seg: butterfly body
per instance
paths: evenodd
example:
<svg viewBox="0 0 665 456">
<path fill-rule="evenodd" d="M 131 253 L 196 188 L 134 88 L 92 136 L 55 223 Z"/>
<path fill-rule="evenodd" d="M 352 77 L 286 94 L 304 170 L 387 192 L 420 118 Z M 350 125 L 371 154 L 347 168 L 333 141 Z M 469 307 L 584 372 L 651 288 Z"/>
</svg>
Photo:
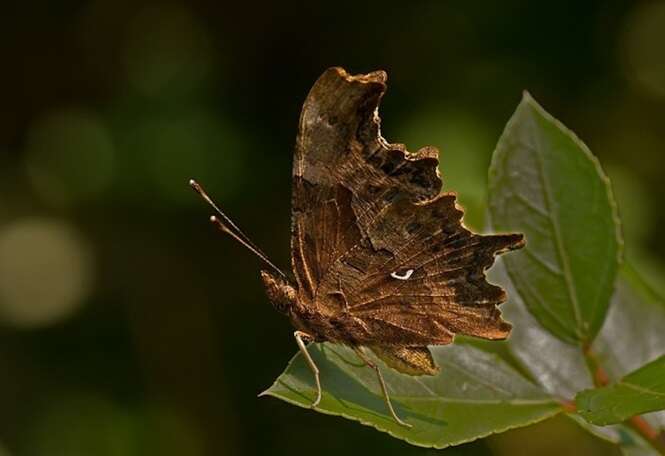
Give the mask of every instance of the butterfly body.
<svg viewBox="0 0 665 456">
<path fill-rule="evenodd" d="M 266 271 L 261 271 L 261 275 L 268 297 L 278 311 L 286 315 L 296 329 L 309 335 L 311 340 L 315 342 L 330 342 L 356 346 L 365 345 L 373 339 L 362 322 L 347 312 L 342 312 L 338 314 L 332 314 L 320 311 L 314 306 L 299 300 L 296 289 L 284 278 Z"/>
</svg>

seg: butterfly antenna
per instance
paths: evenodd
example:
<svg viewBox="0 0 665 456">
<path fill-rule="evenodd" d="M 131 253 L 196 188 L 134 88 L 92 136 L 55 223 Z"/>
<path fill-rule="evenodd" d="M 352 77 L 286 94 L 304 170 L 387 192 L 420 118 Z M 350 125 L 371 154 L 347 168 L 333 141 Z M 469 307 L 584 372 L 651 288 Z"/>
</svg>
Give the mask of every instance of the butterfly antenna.
<svg viewBox="0 0 665 456">
<path fill-rule="evenodd" d="M 208 195 L 202 187 L 202 186 L 192 179 L 190 179 L 189 184 L 217 213 L 221 218 L 214 215 L 210 217 L 210 221 L 222 232 L 229 235 L 253 253 L 283 277 L 287 277 L 284 273 L 268 259 L 267 255 L 260 250 L 240 229 L 217 205 Z"/>
<path fill-rule="evenodd" d="M 242 231 L 217 205 L 197 181 L 190 179 L 189 184 L 217 213 L 222 219 L 224 224 L 231 227 L 241 238 L 255 250 L 262 254 L 262 256 L 266 256 L 259 247 L 254 244 Z"/>
</svg>

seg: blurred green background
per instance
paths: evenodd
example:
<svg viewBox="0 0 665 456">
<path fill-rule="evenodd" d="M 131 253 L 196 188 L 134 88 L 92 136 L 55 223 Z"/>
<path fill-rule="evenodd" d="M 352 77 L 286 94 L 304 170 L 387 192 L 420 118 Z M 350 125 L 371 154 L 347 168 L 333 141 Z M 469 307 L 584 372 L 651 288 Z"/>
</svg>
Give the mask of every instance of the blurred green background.
<svg viewBox="0 0 665 456">
<path fill-rule="evenodd" d="M 440 148 L 444 187 L 458 191 L 467 211 L 467 224 L 483 229 L 486 171 L 495 142 L 525 89 L 585 140 L 612 178 L 624 220 L 629 255 L 661 290 L 665 244 L 657 227 L 665 225 L 663 190 L 665 125 L 665 1 L 519 2 L 420 1 L 227 3 L 208 0 L 186 2 L 82 1 L 3 2 L 0 30 L 0 455 L 239 455 L 348 454 L 423 455 L 437 452 L 413 447 L 355 423 L 302 410 L 256 394 L 271 384 L 296 350 L 289 323 L 271 308 L 262 291 L 255 258 L 208 225 L 209 211 L 186 184 L 195 176 L 277 264 L 289 267 L 291 158 L 300 106 L 314 80 L 327 66 L 340 65 L 355 73 L 385 68 L 389 74 L 389 89 L 382 106 L 384 137 L 414 150 L 429 143 Z M 445 451 L 450 455 L 577 454 L 615 454 L 616 449 L 582 432 L 564 417 Z"/>
</svg>

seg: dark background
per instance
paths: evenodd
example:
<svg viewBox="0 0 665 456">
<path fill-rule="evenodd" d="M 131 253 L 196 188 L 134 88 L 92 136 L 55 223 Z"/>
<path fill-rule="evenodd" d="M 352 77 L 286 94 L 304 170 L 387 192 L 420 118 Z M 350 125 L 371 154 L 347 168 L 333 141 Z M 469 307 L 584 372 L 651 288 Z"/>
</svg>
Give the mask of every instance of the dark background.
<svg viewBox="0 0 665 456">
<path fill-rule="evenodd" d="M 495 143 L 525 89 L 587 142 L 612 178 L 624 219 L 628 254 L 661 290 L 665 245 L 658 227 L 664 225 L 663 189 L 665 122 L 665 2 L 388 1 L 372 2 L 142 2 L 100 1 L 4 2 L 0 19 L 0 455 L 92 455 L 433 454 L 359 425 L 255 396 L 272 383 L 296 350 L 290 325 L 266 301 L 258 275 L 259 261 L 207 224 L 210 212 L 186 185 L 195 176 L 277 264 L 289 268 L 290 164 L 300 106 L 312 83 L 325 68 L 339 64 L 354 73 L 386 69 L 390 87 L 382 105 L 383 135 L 414 150 L 430 143 L 440 148 L 444 188 L 458 191 L 467 210 L 466 223 L 479 230 L 483 228 L 486 170 Z M 448 450 L 448 454 L 612 454 L 613 448 L 581 431 L 564 417 Z"/>
</svg>

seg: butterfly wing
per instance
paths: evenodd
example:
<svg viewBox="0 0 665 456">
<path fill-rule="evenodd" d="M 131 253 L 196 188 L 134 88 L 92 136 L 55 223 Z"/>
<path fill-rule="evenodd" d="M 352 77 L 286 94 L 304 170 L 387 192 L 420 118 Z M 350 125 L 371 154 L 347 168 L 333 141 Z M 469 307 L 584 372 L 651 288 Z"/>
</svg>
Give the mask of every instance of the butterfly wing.
<svg viewBox="0 0 665 456">
<path fill-rule="evenodd" d="M 454 334 L 462 333 L 490 339 L 506 338 L 511 326 L 502 320 L 497 305 L 505 300 L 505 291 L 486 282 L 484 272 L 493 262 L 496 254 L 523 246 L 522 235 L 479 236 L 471 233 L 461 224 L 462 212 L 456 207 L 454 194 L 440 194 L 441 182 L 438 173 L 438 150 L 427 147 L 416 153 L 408 153 L 402 145 L 388 144 L 380 135 L 377 108 L 385 89 L 385 72 L 351 77 L 342 69 L 333 68 L 325 72 L 314 85 L 303 107 L 294 161 L 292 259 L 301 301 L 331 316 L 349 314 L 364 327 L 363 339 L 355 341 L 367 345 L 419 346 L 451 343 Z"/>
<path fill-rule="evenodd" d="M 377 337 L 384 344 L 413 346 L 450 343 L 454 335 L 459 333 L 489 339 L 504 339 L 510 333 L 510 325 L 502 320 L 497 306 L 507 299 L 504 290 L 486 281 L 485 270 L 493 264 L 495 255 L 524 246 L 523 238 L 520 234 L 481 236 L 471 233 L 461 225 L 462 211 L 455 206 L 455 197 L 451 194 L 444 194 L 424 204 L 414 204 L 405 200 L 399 201 L 386 210 L 368 232 L 369 244 L 360 246 L 338 260 L 324 281 L 321 290 L 333 289 L 336 282 L 342 284 L 350 314 L 364 322 L 367 328 L 367 344 Z M 362 271 L 352 265 L 365 264 Z"/>
<path fill-rule="evenodd" d="M 408 191 L 417 199 L 429 199 L 439 193 L 441 185 L 437 169 L 437 151 L 427 148 L 405 161 L 405 150 L 402 145 L 388 145 L 379 134 L 379 121 L 376 110 L 384 92 L 386 75 L 382 71 L 356 76 L 348 75 L 342 68 L 331 68 L 322 74 L 309 93 L 302 110 L 294 156 L 293 172 L 292 265 L 302 300 L 315 307 L 323 305 L 314 299 L 323 278 L 337 260 L 360 242 L 378 214 L 390 205 L 399 192 Z"/>
</svg>

